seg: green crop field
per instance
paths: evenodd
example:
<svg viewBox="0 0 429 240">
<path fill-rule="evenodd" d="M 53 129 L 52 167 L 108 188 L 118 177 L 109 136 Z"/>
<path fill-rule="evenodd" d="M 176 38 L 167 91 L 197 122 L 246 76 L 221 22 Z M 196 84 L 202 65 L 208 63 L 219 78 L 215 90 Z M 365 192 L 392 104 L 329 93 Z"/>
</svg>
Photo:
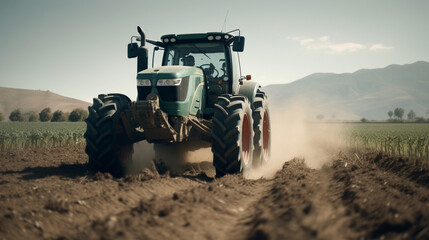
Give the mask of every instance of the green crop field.
<svg viewBox="0 0 429 240">
<path fill-rule="evenodd" d="M 346 139 L 348 147 L 371 149 L 386 152 L 394 155 L 398 155 L 416 158 L 429 158 L 429 124 L 385 123 L 348 123 L 350 124 L 339 124 L 344 126 Z M 29 148 L 33 148 L 67 146 L 73 146 L 85 144 L 85 140 L 83 136 L 87 125 L 83 122 L 59 122 L 55 123 L 49 122 L 2 122 L 0 125 L 0 150 L 19 150 Z M 332 126 L 337 124 L 328 124 Z"/>
<path fill-rule="evenodd" d="M 4 151 L 7 150 L 20 150 L 30 148 L 52 147 L 78 145 L 86 143 L 83 136 L 87 125 L 83 122 L 0 122 L 0 150 Z"/>
<path fill-rule="evenodd" d="M 385 152 L 390 154 L 418 158 L 429 158 L 429 124 L 397 123 L 355 123 L 351 124 L 346 124 L 347 138 L 349 146 L 360 148 L 367 148 Z"/>
</svg>

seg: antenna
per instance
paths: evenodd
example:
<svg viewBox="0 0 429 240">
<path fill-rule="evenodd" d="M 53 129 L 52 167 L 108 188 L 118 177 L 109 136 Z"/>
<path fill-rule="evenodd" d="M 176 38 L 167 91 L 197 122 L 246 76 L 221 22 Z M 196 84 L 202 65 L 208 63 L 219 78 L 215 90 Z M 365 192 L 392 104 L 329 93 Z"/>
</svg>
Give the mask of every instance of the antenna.
<svg viewBox="0 0 429 240">
<path fill-rule="evenodd" d="M 229 12 L 229 11 L 228 9 L 224 20 L 223 26 L 221 30 L 222 33 L 224 29 L 225 28 L 227 19 Z"/>
</svg>

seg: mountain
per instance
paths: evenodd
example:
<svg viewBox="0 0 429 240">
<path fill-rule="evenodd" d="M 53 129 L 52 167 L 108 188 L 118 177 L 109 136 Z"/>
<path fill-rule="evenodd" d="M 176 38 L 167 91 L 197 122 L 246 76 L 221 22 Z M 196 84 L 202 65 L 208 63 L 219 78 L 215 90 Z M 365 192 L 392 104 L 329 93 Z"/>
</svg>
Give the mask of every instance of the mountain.
<svg viewBox="0 0 429 240">
<path fill-rule="evenodd" d="M 43 108 L 50 107 L 52 112 L 57 110 L 61 110 L 64 112 L 69 112 L 76 108 L 88 109 L 86 108 L 91 104 L 89 103 L 75 99 L 66 97 L 53 93 L 49 91 L 31 90 L 19 89 L 0 87 L 0 110 L 4 115 L 6 119 L 12 111 L 16 109 L 20 109 L 22 113 L 33 111 L 39 113 Z"/>
<path fill-rule="evenodd" d="M 335 74 L 333 73 L 316 73 L 303 78 L 288 84 L 269 85 L 263 88 L 269 97 L 270 103 L 275 109 L 296 106 L 301 107 L 310 119 L 314 119 L 315 116 L 321 114 L 327 119 L 355 120 L 362 118 L 373 120 L 382 120 L 388 118 L 387 111 L 393 110 L 397 107 L 402 107 L 405 111 L 404 118 L 411 109 L 419 116 L 427 116 L 429 109 L 429 62 L 420 61 L 412 64 L 398 65 L 390 65 L 384 68 L 376 69 L 362 69 L 352 73 Z"/>
</svg>

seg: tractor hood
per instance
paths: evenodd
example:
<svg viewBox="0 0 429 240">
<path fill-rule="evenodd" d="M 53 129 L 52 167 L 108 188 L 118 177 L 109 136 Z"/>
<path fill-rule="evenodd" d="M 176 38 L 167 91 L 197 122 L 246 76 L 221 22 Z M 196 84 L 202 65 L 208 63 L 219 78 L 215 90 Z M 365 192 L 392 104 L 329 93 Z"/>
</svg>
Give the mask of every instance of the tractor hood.
<svg viewBox="0 0 429 240">
<path fill-rule="evenodd" d="M 149 94 L 156 94 L 159 98 L 159 105 L 162 111 L 171 116 L 187 116 L 191 115 L 196 116 L 198 112 L 202 111 L 204 100 L 202 97 L 204 94 L 204 76 L 203 71 L 201 68 L 190 66 L 163 66 L 144 70 L 139 72 L 137 76 L 137 81 L 138 101 L 144 101 L 148 99 Z"/>
<path fill-rule="evenodd" d="M 150 80 L 159 79 L 173 79 L 186 77 L 192 75 L 199 75 L 203 76 L 203 72 L 200 68 L 187 66 L 162 66 L 160 67 L 159 67 L 147 69 L 138 73 L 137 78 L 138 79 L 152 79 Z"/>
</svg>

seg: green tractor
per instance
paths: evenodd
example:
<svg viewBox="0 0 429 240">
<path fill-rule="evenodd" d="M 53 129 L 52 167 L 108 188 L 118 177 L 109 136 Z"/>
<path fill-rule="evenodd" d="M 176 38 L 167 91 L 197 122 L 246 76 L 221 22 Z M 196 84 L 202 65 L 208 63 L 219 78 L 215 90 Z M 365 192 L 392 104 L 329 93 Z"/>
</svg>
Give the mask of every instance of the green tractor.
<svg viewBox="0 0 429 240">
<path fill-rule="evenodd" d="M 248 170 L 262 165 L 270 159 L 270 119 L 267 98 L 260 85 L 250 80 L 250 75 L 242 77 L 238 53 L 244 50 L 245 37 L 232 35 L 236 30 L 229 32 L 212 32 L 196 34 L 163 35 L 160 42 L 146 39 L 144 32 L 137 26 L 140 36 L 133 36 L 128 47 L 128 58 L 137 58 L 137 88 L 138 96 L 136 101 L 131 101 L 127 96 L 120 94 L 101 94 L 93 100 L 93 105 L 89 107 L 89 115 L 86 120 L 87 126 L 85 136 L 87 144 L 85 150 L 89 158 L 89 165 L 97 171 L 108 172 L 117 178 L 126 174 L 126 167 L 132 160 L 134 143 L 145 140 L 154 144 L 155 152 L 179 150 L 183 151 L 194 150 L 204 147 L 211 147 L 213 154 L 213 164 L 216 170 L 216 177 Z M 146 42 L 155 45 L 154 51 L 163 50 L 162 66 L 148 68 L 148 52 Z"/>
</svg>

